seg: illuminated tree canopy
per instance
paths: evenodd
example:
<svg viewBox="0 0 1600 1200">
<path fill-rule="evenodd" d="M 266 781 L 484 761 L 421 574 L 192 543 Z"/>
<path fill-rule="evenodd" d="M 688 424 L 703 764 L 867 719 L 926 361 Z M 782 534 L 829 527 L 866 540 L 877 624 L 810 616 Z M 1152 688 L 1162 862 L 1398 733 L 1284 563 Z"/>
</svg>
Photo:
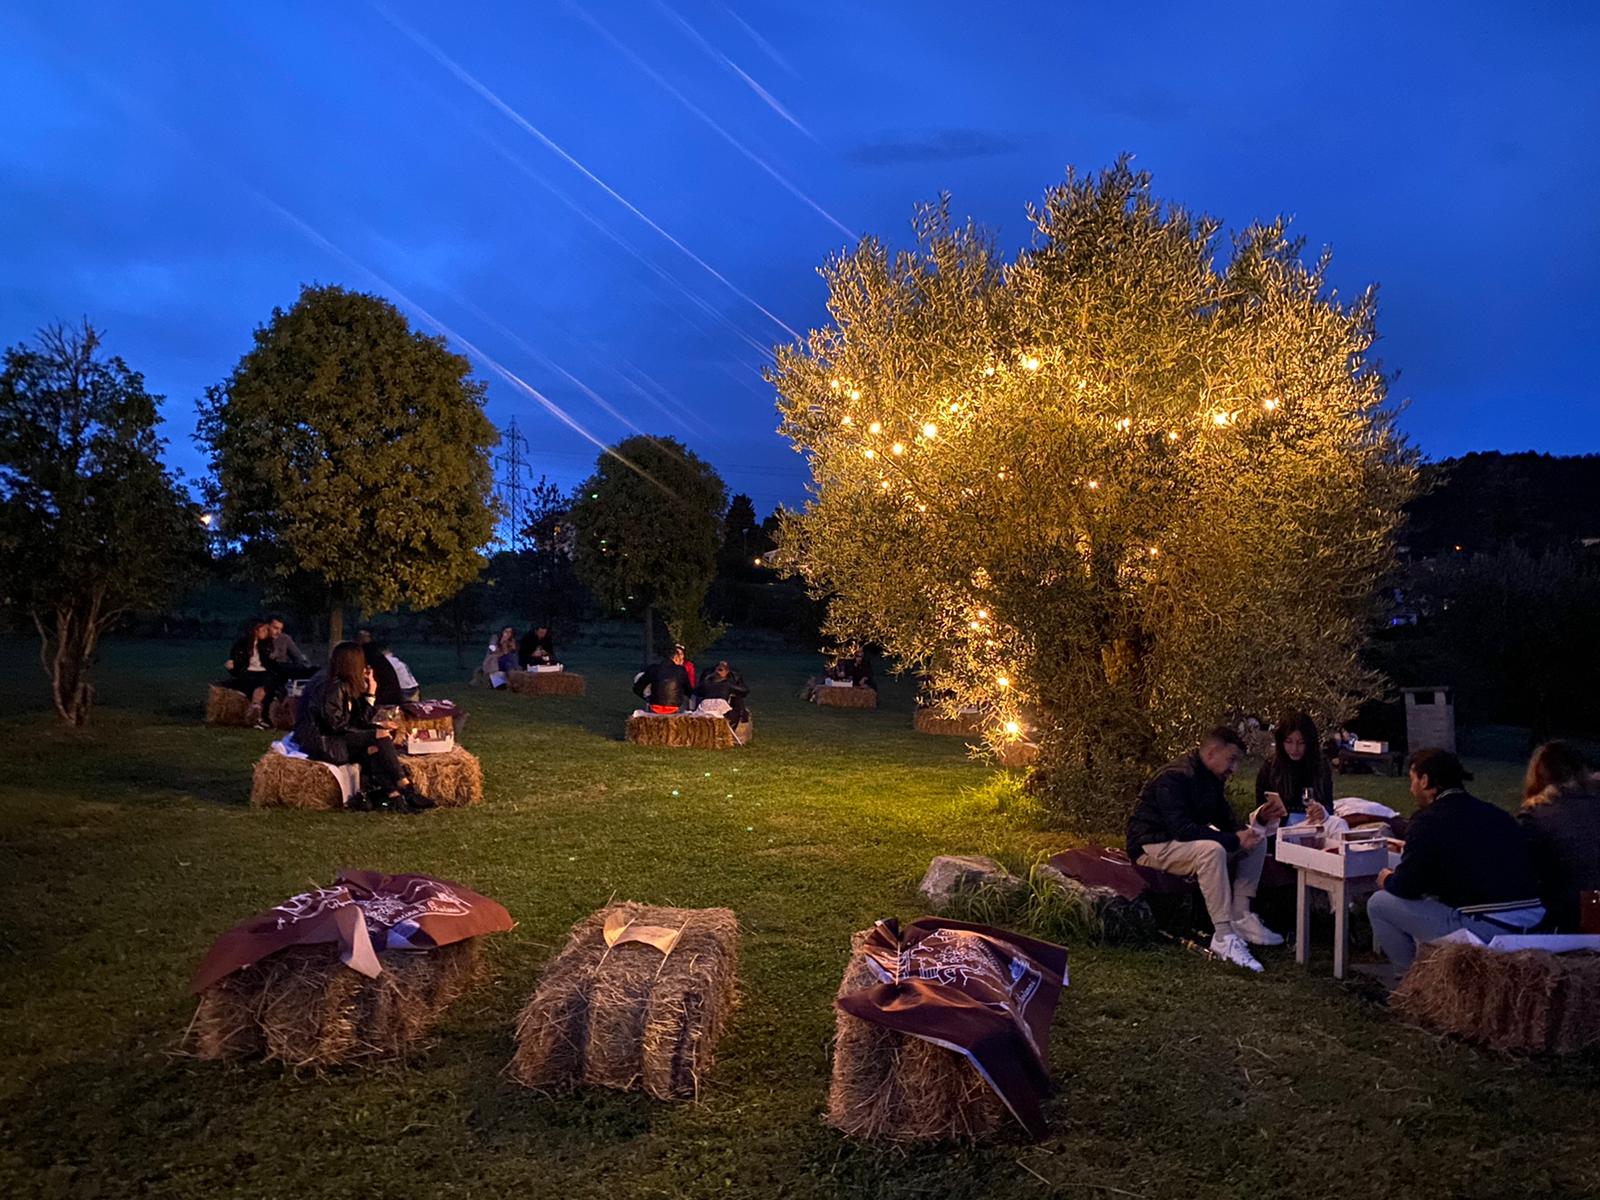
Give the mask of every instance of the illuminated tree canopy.
<svg viewBox="0 0 1600 1200">
<path fill-rule="evenodd" d="M 1221 253 L 1220 223 L 1159 201 L 1125 160 L 1093 179 L 1070 175 L 1030 211 L 1034 244 L 1007 262 L 982 229 L 951 224 L 947 201 L 918 211 L 916 250 L 894 253 L 872 238 L 824 267 L 832 324 L 779 353 L 770 378 L 780 392 L 781 429 L 812 464 L 812 500 L 783 526 L 783 559 L 830 601 L 830 634 L 879 641 L 904 667 L 922 670 L 948 706 L 981 705 L 997 745 L 1018 725 L 1036 725 L 1042 751 L 1036 780 L 1078 824 L 1103 830 L 1118 822 L 1142 775 L 1216 721 L 1297 704 L 1332 720 L 1380 682 L 1360 662 L 1376 585 L 1392 564 L 1401 506 L 1415 487 L 1414 456 L 1395 429 L 1384 376 L 1368 355 L 1375 337 L 1375 293 L 1343 303 L 1327 284 L 1328 255 L 1307 266 L 1282 221 L 1249 226 Z"/>
</svg>

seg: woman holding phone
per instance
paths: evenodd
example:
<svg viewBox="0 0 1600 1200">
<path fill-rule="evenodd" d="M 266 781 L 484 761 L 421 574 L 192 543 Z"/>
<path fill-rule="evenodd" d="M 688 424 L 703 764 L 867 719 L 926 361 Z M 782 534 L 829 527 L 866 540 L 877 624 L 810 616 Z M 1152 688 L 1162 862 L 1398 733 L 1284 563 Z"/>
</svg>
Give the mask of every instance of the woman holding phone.
<svg viewBox="0 0 1600 1200">
<path fill-rule="evenodd" d="M 338 765 L 360 764 L 361 796 L 350 805 L 355 808 L 387 808 L 408 813 L 434 807 L 434 802 L 417 792 L 395 746 L 392 725 L 375 721 L 377 684 L 361 645 L 344 641 L 334 648 L 328 667 L 314 675 L 302 693 L 293 740 L 309 758 Z"/>
<path fill-rule="evenodd" d="M 1273 793 L 1277 796 L 1287 814 L 1286 823 L 1295 824 L 1302 820 L 1320 823 L 1332 812 L 1333 788 L 1331 768 L 1323 754 L 1317 728 L 1309 715 L 1300 711 L 1291 711 L 1280 718 L 1274 729 L 1274 750 L 1258 772 L 1255 787 L 1257 808 L 1270 803 Z"/>
</svg>

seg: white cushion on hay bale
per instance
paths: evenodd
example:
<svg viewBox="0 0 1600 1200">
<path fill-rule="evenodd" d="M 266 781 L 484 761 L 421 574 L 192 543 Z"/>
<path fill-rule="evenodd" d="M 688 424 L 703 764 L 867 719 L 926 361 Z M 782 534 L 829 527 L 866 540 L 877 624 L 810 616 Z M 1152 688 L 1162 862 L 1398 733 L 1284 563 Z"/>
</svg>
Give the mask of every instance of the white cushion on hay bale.
<svg viewBox="0 0 1600 1200">
<path fill-rule="evenodd" d="M 540 671 L 536 670 L 507 672 L 507 690 L 522 695 L 560 695 L 581 696 L 586 694 L 586 681 L 583 675 L 561 669 Z"/>
<path fill-rule="evenodd" d="M 875 709 L 878 704 L 878 693 L 874 688 L 864 687 L 831 685 L 826 682 L 815 690 L 815 701 L 820 706 L 859 709 Z"/>
<path fill-rule="evenodd" d="M 534 1089 L 566 1089 L 585 1084 L 625 1090 L 640 1089 L 660 1100 L 697 1098 L 737 995 L 738 928 L 735 914 L 726 908 L 674 909 L 626 902 L 596 911 L 572 927 L 566 947 L 546 965 L 535 991 L 517 1020 L 516 1051 L 507 1070 L 512 1080 Z"/>
<path fill-rule="evenodd" d="M 1600 938 L 1526 935 L 1497 938 L 1487 947 L 1461 932 L 1419 946 L 1417 958 L 1390 998 L 1390 1009 L 1409 1020 L 1500 1051 L 1565 1054 L 1579 1052 L 1600 1043 Z M 1555 953 L 1547 949 L 1494 949 L 1494 945 L 1535 946 L 1541 943 L 1552 946 L 1587 946 L 1573 952 Z"/>
<path fill-rule="evenodd" d="M 914 720 L 914 729 L 920 733 L 943 736 L 977 737 L 982 734 L 982 721 L 980 712 L 963 710 L 955 716 L 948 716 L 932 705 L 917 708 Z"/>
<path fill-rule="evenodd" d="M 270 750 L 255 765 L 250 802 L 252 806 L 336 810 L 344 808 L 344 797 L 339 781 L 327 764 Z M 445 753 L 400 756 L 417 789 L 443 807 L 463 807 L 483 803 L 482 767 L 476 756 L 458 747 Z"/>
<path fill-rule="evenodd" d="M 1009 1119 L 1005 1105 L 965 1056 L 917 1037 L 874 1024 L 836 1009 L 836 1036 L 827 1114 L 829 1124 L 850 1136 L 905 1143 L 977 1138 L 996 1130 Z M 836 995 L 840 997 L 884 982 L 862 946 L 872 931 L 866 929 L 852 935 L 852 956 Z"/>
<path fill-rule="evenodd" d="M 249 727 L 250 698 L 235 688 L 225 684 L 210 684 L 208 688 L 204 723 L 217 726 Z"/>
<path fill-rule="evenodd" d="M 687 748 L 724 749 L 750 744 L 753 737 L 753 722 L 749 716 L 734 730 L 723 716 L 688 712 L 668 715 L 637 711 L 628 718 L 625 740 L 642 745 Z"/>
</svg>

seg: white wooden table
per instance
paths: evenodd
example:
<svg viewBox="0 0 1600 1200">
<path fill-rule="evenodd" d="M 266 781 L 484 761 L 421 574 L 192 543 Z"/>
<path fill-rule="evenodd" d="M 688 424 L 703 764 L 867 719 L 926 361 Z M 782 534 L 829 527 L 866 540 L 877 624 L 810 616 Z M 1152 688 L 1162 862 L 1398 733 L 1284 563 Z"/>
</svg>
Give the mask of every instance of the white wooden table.
<svg viewBox="0 0 1600 1200">
<path fill-rule="evenodd" d="M 1335 916 L 1334 977 L 1343 980 L 1348 954 L 1349 905 L 1356 899 L 1370 895 L 1377 890 L 1377 875 L 1383 868 L 1395 866 L 1400 855 L 1389 850 L 1386 842 L 1380 842 L 1370 848 L 1347 847 L 1343 853 L 1320 848 L 1308 841 L 1318 833 L 1316 827 L 1302 826 L 1280 828 L 1277 835 L 1275 859 L 1295 868 L 1297 874 L 1295 946 L 1296 963 L 1303 965 L 1308 961 L 1310 932 L 1309 891 L 1315 889 L 1328 895 Z"/>
</svg>

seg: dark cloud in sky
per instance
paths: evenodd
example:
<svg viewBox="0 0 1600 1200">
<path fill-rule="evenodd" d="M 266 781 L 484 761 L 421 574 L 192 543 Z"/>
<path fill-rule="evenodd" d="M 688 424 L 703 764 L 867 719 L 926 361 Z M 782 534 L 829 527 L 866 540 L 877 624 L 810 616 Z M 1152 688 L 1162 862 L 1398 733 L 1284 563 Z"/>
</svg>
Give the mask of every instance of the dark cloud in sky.
<svg viewBox="0 0 1600 1200">
<path fill-rule="evenodd" d="M 477 348 L 495 422 L 518 418 L 539 469 L 568 484 L 587 472 L 595 448 L 489 365 L 525 380 L 602 440 L 643 429 L 683 437 L 764 508 L 803 497 L 803 464 L 777 436 L 763 349 L 827 320 L 817 266 L 848 241 L 836 224 L 904 246 L 914 205 L 944 193 L 1013 249 L 1029 237 L 1023 209 L 1072 165 L 1091 172 L 1130 151 L 1163 196 L 1239 225 L 1285 212 L 1312 250 L 1331 244 L 1340 292 L 1381 284 L 1381 357 L 1400 374 L 1405 429 L 1434 457 L 1483 448 L 1600 451 L 1594 346 L 1600 343 L 1600 225 L 1588 200 L 1600 182 L 1600 6 L 1499 3 L 1291 5 L 1153 3 L 1130 15 L 1091 5 L 989 5 L 930 0 L 915 10 L 826 0 L 620 2 L 606 5 L 474 5 L 285 3 L 260 6 L 61 1 L 0 7 L 0 340 L 14 344 L 48 321 L 89 316 L 166 402 L 171 460 L 192 473 L 203 465 L 191 442 L 194 400 L 249 348 L 252 330 L 312 280 L 386 292 Z M 628 201 L 631 211 L 528 131 L 531 125 Z"/>
</svg>

